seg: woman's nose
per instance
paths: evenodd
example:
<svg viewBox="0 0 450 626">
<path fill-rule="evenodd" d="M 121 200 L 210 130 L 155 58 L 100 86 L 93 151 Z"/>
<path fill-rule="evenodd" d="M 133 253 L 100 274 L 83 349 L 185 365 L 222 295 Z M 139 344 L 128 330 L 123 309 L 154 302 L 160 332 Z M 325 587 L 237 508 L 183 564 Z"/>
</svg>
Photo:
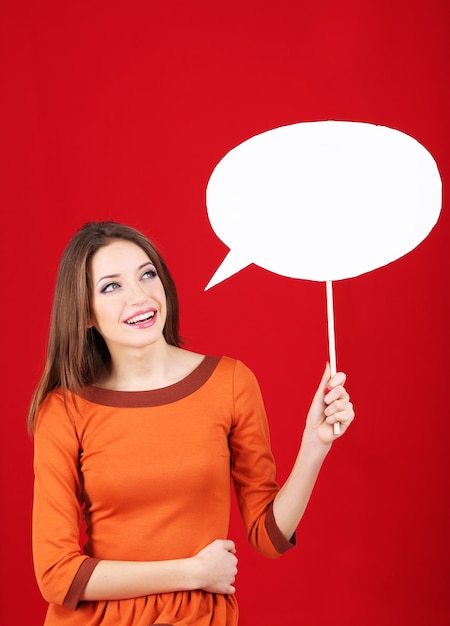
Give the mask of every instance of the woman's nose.
<svg viewBox="0 0 450 626">
<path fill-rule="evenodd" d="M 130 284 L 127 295 L 128 297 L 129 304 L 134 305 L 141 304 L 145 302 L 149 297 L 140 284 Z"/>
</svg>

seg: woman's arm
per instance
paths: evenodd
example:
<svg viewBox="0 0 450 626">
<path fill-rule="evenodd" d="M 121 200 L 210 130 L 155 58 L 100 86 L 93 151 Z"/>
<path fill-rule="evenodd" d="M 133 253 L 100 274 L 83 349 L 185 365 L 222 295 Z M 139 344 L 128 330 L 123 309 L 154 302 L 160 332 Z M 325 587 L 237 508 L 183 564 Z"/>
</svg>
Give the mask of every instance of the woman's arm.
<svg viewBox="0 0 450 626">
<path fill-rule="evenodd" d="M 338 421 L 341 425 L 341 437 L 354 419 L 354 413 L 352 404 L 344 386 L 346 378 L 342 372 L 337 373 L 330 380 L 330 370 L 327 366 L 308 413 L 304 432 L 299 452 L 292 470 L 287 480 L 275 498 L 273 508 L 275 520 L 280 530 L 287 539 L 292 537 L 304 513 L 323 462 L 333 442 L 338 436 L 334 434 L 333 424 Z"/>
<path fill-rule="evenodd" d="M 237 572 L 237 561 L 234 542 L 227 540 L 216 540 L 207 546 L 192 558 L 150 562 L 112 561 L 103 560 L 98 563 L 91 575 L 80 598 L 82 600 L 118 600 L 138 597 L 152 594 L 179 591 L 201 589 L 212 593 L 231 594 L 235 592 L 234 583 Z"/>
</svg>

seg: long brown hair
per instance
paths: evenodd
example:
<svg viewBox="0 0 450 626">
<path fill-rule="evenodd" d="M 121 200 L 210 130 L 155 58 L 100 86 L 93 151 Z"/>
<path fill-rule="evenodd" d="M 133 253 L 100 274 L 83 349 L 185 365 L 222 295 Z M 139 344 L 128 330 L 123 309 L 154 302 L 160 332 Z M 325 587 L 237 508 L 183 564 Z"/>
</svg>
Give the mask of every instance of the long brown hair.
<svg viewBox="0 0 450 626">
<path fill-rule="evenodd" d="M 65 398 L 68 391 L 76 393 L 82 386 L 93 384 L 109 365 L 110 355 L 104 340 L 95 328 L 89 327 L 91 282 L 89 269 L 91 259 L 95 252 L 115 240 L 126 240 L 136 244 L 146 253 L 154 265 L 161 280 L 165 291 L 167 303 L 167 317 L 163 333 L 168 344 L 178 346 L 182 343 L 179 334 L 179 305 L 175 284 L 161 255 L 151 241 L 139 231 L 129 226 L 111 221 L 89 222 L 82 226 L 69 242 L 61 258 L 56 283 L 50 325 L 46 364 L 41 378 L 34 393 L 28 416 L 28 429 L 34 431 L 37 411 L 41 403 L 50 391 L 60 386 Z"/>
</svg>

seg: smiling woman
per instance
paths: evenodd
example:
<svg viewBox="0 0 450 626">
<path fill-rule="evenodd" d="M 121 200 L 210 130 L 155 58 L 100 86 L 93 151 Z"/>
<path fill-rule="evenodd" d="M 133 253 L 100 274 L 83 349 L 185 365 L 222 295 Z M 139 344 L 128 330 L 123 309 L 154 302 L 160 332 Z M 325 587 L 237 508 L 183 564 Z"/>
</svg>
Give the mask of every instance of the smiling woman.
<svg viewBox="0 0 450 626">
<path fill-rule="evenodd" d="M 178 330 L 179 311 L 176 289 L 165 263 L 151 242 L 134 228 L 111 222 L 85 224 L 69 243 L 60 262 L 51 321 L 47 363 L 29 412 L 29 426 L 35 435 L 33 533 L 34 562 L 39 588 L 49 603 L 45 625 L 159 625 L 236 626 L 239 612 L 234 594 L 237 565 L 234 542 L 228 538 L 231 480 L 250 542 L 262 554 L 273 559 L 294 546 L 296 528 L 304 512 L 323 460 L 334 441 L 333 424 L 339 420 L 343 435 L 354 417 L 342 372 L 331 377 L 326 368 L 308 414 L 300 450 L 288 480 L 281 489 L 277 483 L 264 404 L 255 376 L 242 362 L 230 358 L 202 355 L 181 348 Z M 80 514 L 86 518 L 87 544 L 79 546 Z"/>
</svg>

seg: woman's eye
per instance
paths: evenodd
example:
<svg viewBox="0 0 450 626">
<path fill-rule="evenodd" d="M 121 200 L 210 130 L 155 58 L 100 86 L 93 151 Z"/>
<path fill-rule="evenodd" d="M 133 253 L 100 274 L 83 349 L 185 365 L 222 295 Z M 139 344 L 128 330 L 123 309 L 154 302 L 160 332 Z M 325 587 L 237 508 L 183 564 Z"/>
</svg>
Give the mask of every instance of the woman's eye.
<svg viewBox="0 0 450 626">
<path fill-rule="evenodd" d="M 154 278 L 157 276 L 157 273 L 155 269 L 150 269 L 146 271 L 145 271 L 142 277 L 143 279 Z"/>
<path fill-rule="evenodd" d="M 103 287 L 102 286 L 101 293 L 106 293 L 111 292 L 118 288 L 118 283 L 114 283 L 116 282 L 112 283 L 109 283 Z"/>
</svg>

